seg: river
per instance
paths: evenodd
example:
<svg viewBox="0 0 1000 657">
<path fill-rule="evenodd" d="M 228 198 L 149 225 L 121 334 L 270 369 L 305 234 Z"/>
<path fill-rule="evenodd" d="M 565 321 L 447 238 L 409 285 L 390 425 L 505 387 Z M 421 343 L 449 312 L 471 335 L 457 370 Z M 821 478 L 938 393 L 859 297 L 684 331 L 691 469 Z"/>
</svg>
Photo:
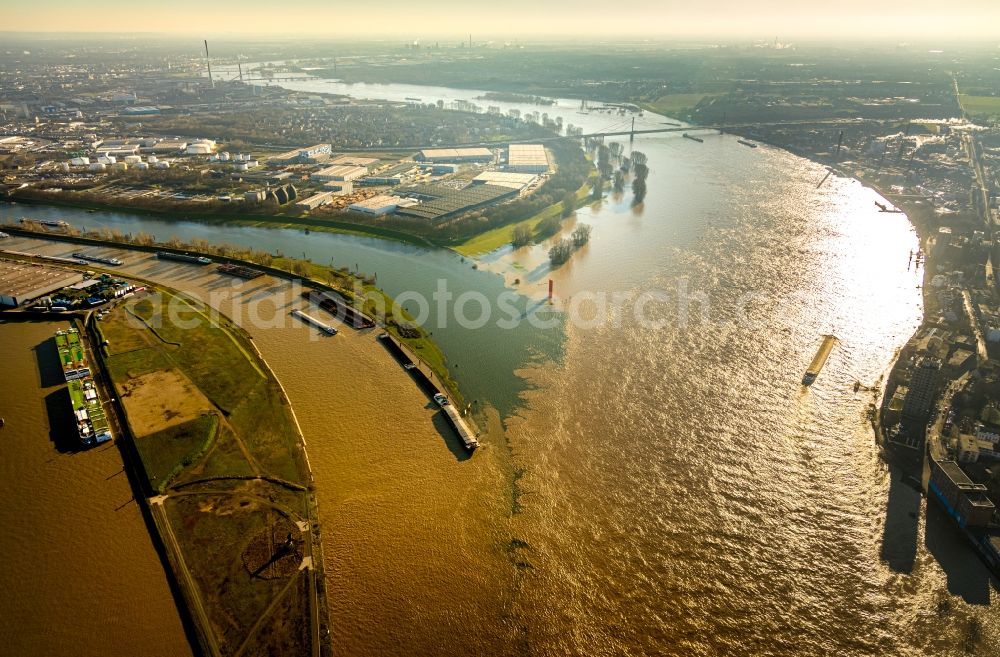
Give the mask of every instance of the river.
<svg viewBox="0 0 1000 657">
<path fill-rule="evenodd" d="M 401 535 L 429 523 L 450 528 L 441 545 L 455 544 L 454 531 L 511 554 L 509 561 L 483 557 L 474 563 L 497 569 L 470 579 L 465 592 L 499 596 L 496 604 L 461 607 L 447 591 L 460 584 L 464 565 L 443 550 L 423 579 L 415 572 L 400 580 L 406 588 L 386 594 L 397 611 L 403 597 L 413 612 L 382 619 L 395 628 L 399 651 L 415 654 L 470 654 L 516 654 L 548 655 L 743 654 L 777 655 L 993 654 L 1000 646 L 995 583 L 940 516 L 885 466 L 865 416 L 872 394 L 853 391 L 855 381 L 874 387 L 921 320 L 920 275 L 907 262 L 918 241 L 905 216 L 876 212 L 877 194 L 848 179 L 833 178 L 817 189 L 826 169 L 776 148 L 747 149 L 730 136 L 707 135 L 701 144 L 675 135 L 644 135 L 633 144 L 650 158 L 649 194 L 643 206 L 632 208 L 628 194 L 579 210 L 575 221 L 593 226 L 592 240 L 558 271 L 549 272 L 543 246 L 512 252 L 507 247 L 480 259 L 478 270 L 454 254 L 356 237 L 180 222 L 118 214 L 18 206 L 13 215 L 61 217 L 74 224 L 246 244 L 375 272 L 387 292 L 432 294 L 441 278 L 457 293 L 477 290 L 492 299 L 519 278 L 522 307 L 534 308 L 552 277 L 557 297 L 551 311 L 564 315 L 554 328 L 439 325 L 431 326 L 469 397 L 494 406 L 505 419 L 505 430 L 469 463 L 505 461 L 489 471 L 519 472 L 513 505 L 479 504 L 479 516 L 461 514 L 468 507 L 438 505 L 438 517 L 393 518 Z M 473 100 L 480 92 L 309 80 L 284 86 L 392 99 Z M 370 484 L 385 503 L 420 495 L 447 470 L 395 468 L 391 490 L 382 477 Z M 576 101 L 562 101 L 555 107 L 523 106 L 593 130 L 620 120 L 603 114 L 576 114 Z M 824 332 L 841 339 L 817 383 L 805 390 L 799 382 Z M 337 487 L 344 457 L 325 449 L 321 459 L 310 450 L 319 488 Z M 276 367 L 292 401 L 321 385 L 291 368 Z M 373 569 L 327 557 L 340 567 L 327 574 L 335 591 Z M 352 636 L 351 654 L 384 654 L 386 643 L 374 630 L 370 640 Z M 422 623 L 427 609 L 441 607 L 463 618 L 460 624 Z M 338 518 L 356 535 L 364 517 L 338 508 Z M 336 608 L 334 621 L 360 627 L 349 604 Z M 660 126 L 667 119 L 646 113 L 636 127 Z M 513 482 L 480 475 L 502 490 Z M 460 629 L 483 639 L 453 640 Z"/>
<path fill-rule="evenodd" d="M 154 548 L 123 467 L 122 456 L 114 444 L 78 452 L 70 402 L 52 337 L 55 331 L 69 326 L 66 322 L 18 322 L 0 324 L 0 370 L 4 373 L 0 399 L 0 415 L 7 421 L 0 431 L 0 471 L 6 491 L 0 499 L 0 522 L 3 528 L 3 566 L 0 570 L 0 630 L 4 637 L 3 655 L 138 655 L 180 657 L 191 654 L 160 558 Z"/>
</svg>

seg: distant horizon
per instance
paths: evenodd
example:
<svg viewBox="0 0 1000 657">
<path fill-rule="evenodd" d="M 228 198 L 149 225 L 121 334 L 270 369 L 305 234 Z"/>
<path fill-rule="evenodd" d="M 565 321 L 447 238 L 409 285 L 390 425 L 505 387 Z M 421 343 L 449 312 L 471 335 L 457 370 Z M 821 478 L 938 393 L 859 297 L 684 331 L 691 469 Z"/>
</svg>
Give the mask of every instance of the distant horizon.
<svg viewBox="0 0 1000 657">
<path fill-rule="evenodd" d="M 221 38 L 302 37 L 352 41 L 387 40 L 461 42 L 471 33 L 474 40 L 501 42 L 598 38 L 608 41 L 737 41 L 828 42 L 979 42 L 1000 44 L 1000 3 L 993 0 L 953 0 L 943 12 L 939 2 L 928 0 L 842 0 L 834 6 L 803 5 L 791 0 L 717 0 L 704 7 L 677 0 L 635 0 L 617 12 L 598 0 L 541 4 L 524 0 L 509 0 L 500 7 L 484 7 L 457 0 L 426 1 L 419 4 L 397 0 L 384 0 L 375 8 L 337 1 L 301 0 L 283 5 L 257 0 L 206 3 L 183 0 L 152 6 L 114 0 L 96 0 L 85 5 L 67 0 L 32 2 L 17 0 L 8 4 L 4 34 L 43 35 L 105 35 Z"/>
<path fill-rule="evenodd" d="M 970 49 L 996 49 L 1000 58 L 1000 38 L 961 39 L 950 35 L 924 39 L 898 40 L 814 36 L 797 38 L 793 35 L 765 37 L 704 34 L 704 35 L 647 37 L 619 35 L 605 35 L 586 44 L 580 42 L 581 36 L 549 35 L 539 34 L 517 38 L 500 35 L 473 35 L 473 42 L 476 47 L 557 46 L 570 45 L 581 48 L 597 44 L 660 47 L 745 47 L 770 44 L 776 41 L 783 46 L 819 47 L 858 46 L 900 49 L 946 48 L 951 50 Z M 362 37 L 348 37 L 316 33 L 206 32 L 152 32 L 125 31 L 117 32 L 78 30 L 74 31 L 0 30 L 0 35 L 42 42 L 68 37 L 86 40 L 115 39 L 116 43 L 148 39 L 164 42 L 192 41 L 199 44 L 205 39 L 228 43 L 237 40 L 251 40 L 257 43 L 284 43 L 294 40 L 311 43 L 376 44 L 416 44 L 427 50 L 437 45 L 449 48 L 468 44 L 469 34 L 463 38 L 453 35 L 419 35 L 413 38 L 390 34 Z"/>
</svg>

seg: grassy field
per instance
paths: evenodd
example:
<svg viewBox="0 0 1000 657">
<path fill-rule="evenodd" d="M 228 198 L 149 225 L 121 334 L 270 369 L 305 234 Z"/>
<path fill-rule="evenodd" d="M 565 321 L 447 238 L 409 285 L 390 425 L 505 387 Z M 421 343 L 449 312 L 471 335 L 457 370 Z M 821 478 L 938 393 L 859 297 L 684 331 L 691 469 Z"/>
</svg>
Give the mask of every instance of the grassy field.
<svg viewBox="0 0 1000 657">
<path fill-rule="evenodd" d="M 546 219 L 560 214 L 562 210 L 561 202 L 549 206 L 530 218 L 502 226 L 480 234 L 453 248 L 456 252 L 470 257 L 487 253 L 511 243 L 515 229 L 520 226 L 525 225 L 530 227 L 534 233 L 539 224 Z M 590 193 L 592 181 L 590 181 L 577 191 L 577 202 L 578 206 Z"/>
<path fill-rule="evenodd" d="M 196 591 L 183 586 L 187 600 L 200 599 L 207 615 L 208 631 L 226 654 L 267 654 L 268 646 L 280 646 L 286 654 L 311 655 L 311 598 L 302 592 L 314 571 L 299 570 L 303 557 L 313 551 L 309 529 L 316 521 L 307 490 L 311 482 L 298 429 L 280 386 L 256 355 L 243 332 L 224 317 L 213 323 L 207 307 L 167 289 L 156 288 L 163 302 L 153 303 L 154 296 L 141 295 L 118 306 L 96 325 L 107 342 L 105 363 L 124 408 L 151 493 L 164 494 L 163 509 L 187 571 L 192 575 Z M 169 305 L 174 311 L 170 319 L 163 310 Z"/>
<path fill-rule="evenodd" d="M 209 413 L 192 420 L 175 425 L 156 433 L 136 439 L 136 446 L 143 464 L 146 475 L 153 490 L 162 493 L 181 471 L 196 461 L 205 453 L 216 437 L 219 425 L 218 415 Z"/>
<path fill-rule="evenodd" d="M 960 98 L 961 104 L 968 115 L 975 117 L 997 118 L 1000 117 L 1000 96 L 978 96 L 961 94 Z"/>
<path fill-rule="evenodd" d="M 648 110 L 668 117 L 677 118 L 681 118 L 695 108 L 701 100 L 707 97 L 716 95 L 718 94 L 692 93 L 685 94 L 672 94 L 663 96 L 655 101 L 643 103 L 642 106 Z"/>
</svg>

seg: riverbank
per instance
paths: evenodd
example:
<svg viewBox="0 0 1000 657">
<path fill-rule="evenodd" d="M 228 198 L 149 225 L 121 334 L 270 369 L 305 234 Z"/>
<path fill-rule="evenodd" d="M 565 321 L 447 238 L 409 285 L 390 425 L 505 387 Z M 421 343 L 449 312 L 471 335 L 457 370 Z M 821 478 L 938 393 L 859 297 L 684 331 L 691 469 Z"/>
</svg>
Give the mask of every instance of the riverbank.
<svg viewBox="0 0 1000 657">
<path fill-rule="evenodd" d="M 435 405 L 377 340 L 378 329 L 357 331 L 346 327 L 330 339 L 288 315 L 293 310 L 312 311 L 287 279 L 266 277 L 247 282 L 221 277 L 210 268 L 158 259 L 146 252 L 111 246 L 106 249 L 125 263 L 114 271 L 123 276 L 137 275 L 205 300 L 245 330 L 284 388 L 307 444 L 319 514 L 334 650 L 353 655 L 393 654 L 402 644 L 413 655 L 441 655 L 441 645 L 450 646 L 451 654 L 485 654 L 496 646 L 511 645 L 510 625 L 491 622 L 510 614 L 509 582 L 516 572 L 508 546 L 513 539 L 505 526 L 510 504 L 503 449 L 497 449 L 498 421 L 480 439 L 481 447 L 470 457 Z M 73 252 L 72 244 L 14 236 L 8 248 L 61 257 Z M 479 630 L 468 632 L 472 620 Z"/>
<path fill-rule="evenodd" d="M 278 214 L 256 214 L 241 212 L 237 214 L 202 213 L 185 211 L 180 213 L 175 210 L 167 210 L 159 211 L 147 208 L 107 203 L 89 203 L 65 200 L 47 195 L 43 198 L 20 195 L 0 199 L 7 201 L 12 207 L 18 204 L 51 206 L 93 211 L 123 212 L 138 215 L 195 221 L 208 224 L 226 224 L 250 226 L 262 226 L 278 228 L 301 228 L 318 231 L 378 238 L 421 246 L 434 246 L 437 245 L 426 237 L 362 223 L 336 221 L 302 216 Z"/>
<path fill-rule="evenodd" d="M 320 554 L 316 545 L 319 531 L 317 507 L 309 491 L 314 487 L 303 440 L 276 379 L 229 317 L 210 318 L 210 309 L 165 287 L 148 288 L 139 296 L 117 305 L 102 320 L 89 323 L 93 343 L 104 345 L 99 351 L 102 371 L 113 384 L 119 413 L 126 419 L 129 441 L 137 456 L 150 509 L 180 588 L 197 625 L 201 652 L 208 655 L 234 654 L 243 651 L 274 651 L 316 656 L 329 654 L 326 603 Z M 168 321 L 159 304 L 165 303 L 173 309 Z"/>
<path fill-rule="evenodd" d="M 0 316 L 0 359 L 5 373 L 0 386 L 0 412 L 6 423 L 0 431 L 0 472 L 6 485 L 0 501 L 0 516 L 4 529 L 4 566 L 0 571 L 0 584 L 4 592 L 0 607 L 0 629 L 4 636 L 4 653 L 26 657 L 45 657 L 69 653 L 83 657 L 114 655 L 146 655 L 150 657 L 180 657 L 193 654 L 184 622 L 180 592 L 174 589 L 142 504 L 142 491 L 126 473 L 127 456 L 121 442 L 79 451 L 68 392 L 53 339 L 54 331 L 69 328 L 67 318 L 41 320 Z"/>
<path fill-rule="evenodd" d="M 217 261 L 249 267 L 292 281 L 304 283 L 313 288 L 339 295 L 355 308 L 372 316 L 380 325 L 408 347 L 413 355 L 432 372 L 432 376 L 441 388 L 446 390 L 459 407 L 465 408 L 467 404 L 458 383 L 450 373 L 446 356 L 425 330 L 414 322 L 412 317 L 387 294 L 369 280 L 351 274 L 348 270 L 283 256 L 273 258 L 267 253 L 221 245 L 203 244 L 158 243 L 152 242 L 139 244 L 128 242 L 126 235 L 116 239 L 86 235 L 72 235 L 13 225 L 1 225 L 9 234 L 82 244 L 130 249 L 148 253 L 163 251 L 174 253 L 193 253 L 213 258 Z M 239 254 L 247 257 L 233 257 Z"/>
</svg>

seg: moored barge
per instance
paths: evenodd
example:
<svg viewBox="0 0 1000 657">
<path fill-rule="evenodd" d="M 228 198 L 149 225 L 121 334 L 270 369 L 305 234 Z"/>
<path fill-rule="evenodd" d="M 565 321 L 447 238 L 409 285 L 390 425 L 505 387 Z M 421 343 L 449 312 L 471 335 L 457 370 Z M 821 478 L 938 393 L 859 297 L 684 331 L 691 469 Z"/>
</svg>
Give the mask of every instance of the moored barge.
<svg viewBox="0 0 1000 657">
<path fill-rule="evenodd" d="M 203 265 L 207 265 L 212 264 L 213 261 L 209 258 L 192 254 L 184 253 L 175 253 L 163 251 L 157 251 L 156 256 L 161 259 L 172 260 L 194 264 Z"/>
<path fill-rule="evenodd" d="M 376 326 L 374 319 L 350 305 L 338 294 L 313 290 L 303 291 L 302 296 L 314 304 L 332 314 L 340 321 L 356 329 L 372 328 Z"/>
</svg>

